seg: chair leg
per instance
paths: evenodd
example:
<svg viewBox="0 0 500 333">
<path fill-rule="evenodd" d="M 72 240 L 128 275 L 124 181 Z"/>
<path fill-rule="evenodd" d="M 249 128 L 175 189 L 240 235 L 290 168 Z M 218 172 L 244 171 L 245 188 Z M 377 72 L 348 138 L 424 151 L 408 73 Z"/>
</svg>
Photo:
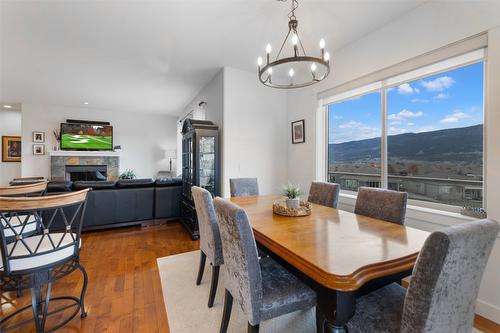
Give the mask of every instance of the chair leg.
<svg viewBox="0 0 500 333">
<path fill-rule="evenodd" d="M 227 333 L 227 331 L 231 314 L 233 299 L 232 295 L 231 295 L 227 289 L 226 288 L 225 293 L 224 306 L 222 320 L 219 333 Z"/>
<path fill-rule="evenodd" d="M 204 252 L 200 250 L 200 260 L 199 269 L 196 282 L 196 285 L 200 285 L 203 276 L 206 259 L 206 256 Z"/>
<path fill-rule="evenodd" d="M 317 333 L 324 333 L 324 331 L 325 319 L 323 314 L 319 308 L 317 304 L 316 307 L 316 321 Z"/>
<path fill-rule="evenodd" d="M 82 265 L 80 264 L 78 264 L 78 268 L 79 268 L 83 275 L 83 283 L 82 290 L 80 296 L 80 305 L 81 309 L 80 314 L 81 318 L 83 318 L 87 317 L 87 313 L 85 310 L 84 299 L 86 292 L 88 281 L 88 277 L 86 271 Z"/>
<path fill-rule="evenodd" d="M 211 287 L 209 297 L 208 306 L 209 308 L 213 307 L 214 302 L 216 294 L 219 276 L 220 266 L 213 266 L 212 269 L 212 274 Z"/>
<path fill-rule="evenodd" d="M 247 332 L 250 333 L 259 333 L 259 324 L 255 325 L 254 326 L 249 323 L 248 324 L 248 328 Z"/>
</svg>

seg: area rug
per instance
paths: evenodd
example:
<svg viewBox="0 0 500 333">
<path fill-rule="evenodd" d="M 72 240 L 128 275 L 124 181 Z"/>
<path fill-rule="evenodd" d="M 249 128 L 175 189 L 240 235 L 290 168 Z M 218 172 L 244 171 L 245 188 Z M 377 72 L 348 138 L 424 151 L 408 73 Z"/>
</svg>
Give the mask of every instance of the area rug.
<svg viewBox="0 0 500 333">
<path fill-rule="evenodd" d="M 222 316 L 224 296 L 224 278 L 221 271 L 215 302 L 212 308 L 207 308 L 211 276 L 211 266 L 207 263 L 201 285 L 197 287 L 195 283 L 199 262 L 199 250 L 157 259 L 170 331 L 172 333 L 218 333 Z M 315 325 L 315 309 L 304 311 L 298 311 L 260 324 L 260 333 L 312 333 L 316 332 Z M 228 333 L 247 333 L 247 321 L 238 303 L 234 300 Z"/>
<path fill-rule="evenodd" d="M 222 316 L 224 293 L 224 286 L 223 275 L 221 271 L 215 302 L 213 308 L 209 309 L 207 305 L 210 286 L 211 266 L 207 263 L 201 285 L 197 287 L 195 283 L 199 262 L 199 251 L 185 253 L 156 259 L 159 269 L 164 300 L 167 312 L 170 333 L 218 333 Z M 260 324 L 260 333 L 315 333 L 315 309 L 305 311 L 298 311 Z M 247 321 L 238 303 L 234 301 L 228 333 L 247 333 Z M 480 331 L 473 329 L 474 333 L 480 333 Z"/>
</svg>

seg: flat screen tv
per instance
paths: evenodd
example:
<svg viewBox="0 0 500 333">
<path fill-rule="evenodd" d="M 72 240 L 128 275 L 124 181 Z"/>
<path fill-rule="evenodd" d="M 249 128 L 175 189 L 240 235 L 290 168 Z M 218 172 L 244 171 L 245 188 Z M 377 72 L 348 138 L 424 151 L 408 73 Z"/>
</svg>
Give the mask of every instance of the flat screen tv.
<svg viewBox="0 0 500 333">
<path fill-rule="evenodd" d="M 102 125 L 79 123 L 61 123 L 61 137 L 60 146 L 62 150 L 113 150 L 113 127 L 108 125 Z"/>
</svg>

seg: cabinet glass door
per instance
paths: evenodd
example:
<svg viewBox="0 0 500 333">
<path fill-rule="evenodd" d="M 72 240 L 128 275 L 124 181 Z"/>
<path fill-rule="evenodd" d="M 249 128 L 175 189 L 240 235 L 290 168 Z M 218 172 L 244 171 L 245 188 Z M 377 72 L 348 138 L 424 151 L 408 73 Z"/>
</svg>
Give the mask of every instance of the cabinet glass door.
<svg viewBox="0 0 500 333">
<path fill-rule="evenodd" d="M 191 187 L 193 184 L 193 143 L 192 136 L 188 136 L 183 141 L 183 157 L 182 155 L 183 163 L 183 177 L 184 181 L 183 186 L 184 184 L 183 193 L 187 198 L 191 199 Z"/>
<path fill-rule="evenodd" d="M 216 158 L 215 151 L 216 147 L 215 142 L 215 137 L 211 136 L 200 136 L 199 143 L 199 163 L 200 167 L 199 174 L 199 186 L 206 189 L 214 195 L 215 195 L 215 187 L 216 165 Z"/>
</svg>

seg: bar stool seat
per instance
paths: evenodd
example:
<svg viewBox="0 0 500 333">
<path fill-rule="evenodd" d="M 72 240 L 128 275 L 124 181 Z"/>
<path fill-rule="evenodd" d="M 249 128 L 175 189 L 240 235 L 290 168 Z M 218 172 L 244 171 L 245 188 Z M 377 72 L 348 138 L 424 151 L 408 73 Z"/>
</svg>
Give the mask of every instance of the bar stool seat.
<svg viewBox="0 0 500 333">
<path fill-rule="evenodd" d="M 2 221 L 5 232 L 5 236 L 8 238 L 14 237 L 17 234 L 29 235 L 35 233 L 37 230 L 38 221 L 34 215 L 28 215 L 30 214 L 22 215 L 21 214 L 16 217 L 12 217 L 12 218 L 9 222 L 11 228 L 8 228 L 6 221 Z M 24 229 L 22 228 L 24 224 Z"/>
<path fill-rule="evenodd" d="M 13 257 L 27 256 L 25 258 L 13 259 L 10 260 L 10 267 L 13 274 L 17 271 L 37 268 L 53 264 L 70 257 L 74 255 L 75 251 L 75 246 L 71 244 L 76 238 L 76 234 L 65 233 L 49 233 L 51 234 L 37 235 L 28 237 L 23 239 L 17 243 L 13 243 L 7 244 L 7 251 Z M 32 249 L 36 248 L 38 247 L 37 256 L 30 256 L 29 248 Z M 60 243 L 59 247 L 55 251 L 53 247 Z M 0 270 L 3 270 L 3 264 L 0 263 Z M 80 248 L 81 246 L 81 238 L 80 240 Z M 25 242 L 28 248 L 24 245 Z"/>
</svg>

